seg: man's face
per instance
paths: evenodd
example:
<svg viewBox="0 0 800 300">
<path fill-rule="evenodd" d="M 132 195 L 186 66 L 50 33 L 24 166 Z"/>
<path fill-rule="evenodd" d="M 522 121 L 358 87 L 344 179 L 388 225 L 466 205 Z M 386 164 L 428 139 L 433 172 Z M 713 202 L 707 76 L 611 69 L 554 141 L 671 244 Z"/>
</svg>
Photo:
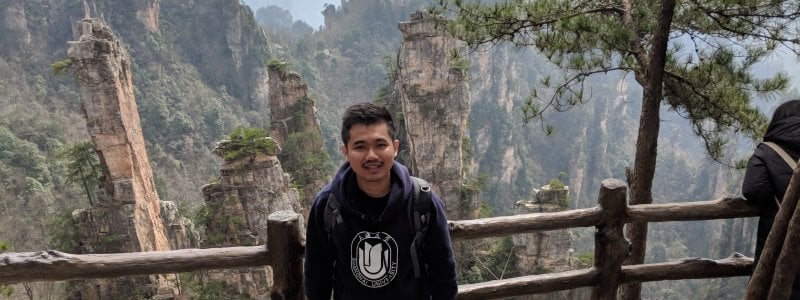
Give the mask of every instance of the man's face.
<svg viewBox="0 0 800 300">
<path fill-rule="evenodd" d="M 349 131 L 350 135 L 346 145 L 342 146 L 341 150 L 345 158 L 350 164 L 357 177 L 358 183 L 362 188 L 370 186 L 375 187 L 388 186 L 391 180 L 390 173 L 394 158 L 396 157 L 399 145 L 399 140 L 391 140 L 386 122 L 381 122 L 368 125 L 360 124 L 353 125 Z"/>
</svg>

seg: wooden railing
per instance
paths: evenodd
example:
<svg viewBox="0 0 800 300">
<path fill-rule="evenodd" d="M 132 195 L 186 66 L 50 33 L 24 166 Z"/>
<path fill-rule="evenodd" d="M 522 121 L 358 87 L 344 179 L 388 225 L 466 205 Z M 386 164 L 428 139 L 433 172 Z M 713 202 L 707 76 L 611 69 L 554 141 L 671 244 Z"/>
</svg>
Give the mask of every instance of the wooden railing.
<svg viewBox="0 0 800 300">
<path fill-rule="evenodd" d="M 634 222 L 657 222 L 722 219 L 757 216 L 757 209 L 739 198 L 724 198 L 712 201 L 627 206 L 627 189 L 622 181 L 611 179 L 602 182 L 598 207 L 550 213 L 540 213 L 448 222 L 453 240 L 485 238 L 529 232 L 595 226 L 595 262 L 593 268 L 496 280 L 459 286 L 459 299 L 487 299 L 557 291 L 592 286 L 592 299 L 615 299 L 619 284 L 667 280 L 745 276 L 751 273 L 753 259 L 735 253 L 724 259 L 689 258 L 677 261 L 625 266 L 621 265 L 629 254 L 629 244 L 623 236 L 623 224 Z M 290 211 L 283 211 L 270 214 L 268 222 L 268 240 L 266 246 L 240 247 L 109 254 L 88 254 L 80 255 L 51 251 L 0 254 L 0 284 L 27 282 L 97 278 L 149 274 L 158 274 L 250 266 L 270 265 L 273 270 L 274 285 L 271 297 L 275 299 L 302 299 L 302 263 L 304 236 L 300 215 Z"/>
</svg>

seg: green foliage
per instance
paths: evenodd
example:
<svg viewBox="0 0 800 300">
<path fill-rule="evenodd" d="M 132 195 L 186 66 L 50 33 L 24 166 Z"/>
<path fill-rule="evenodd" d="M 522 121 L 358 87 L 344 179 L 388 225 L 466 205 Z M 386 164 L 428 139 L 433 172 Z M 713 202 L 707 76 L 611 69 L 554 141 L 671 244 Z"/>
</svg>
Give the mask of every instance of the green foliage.
<svg viewBox="0 0 800 300">
<path fill-rule="evenodd" d="M 241 214 L 237 197 L 229 196 L 224 199 L 220 202 L 211 203 L 201 207 L 195 215 L 197 221 L 196 225 L 205 227 L 204 245 L 208 246 L 248 246 L 256 243 L 252 236 L 243 236 L 241 233 L 250 231 L 247 222 Z"/>
<path fill-rule="evenodd" d="M 168 191 L 166 183 L 156 172 L 153 172 L 153 179 L 156 189 L 158 195 L 160 200 L 164 201 L 168 199 Z"/>
<path fill-rule="evenodd" d="M 70 253 L 77 253 L 79 245 L 79 234 L 77 225 L 73 222 L 71 211 L 62 211 L 51 218 L 47 224 L 46 229 L 48 244 L 48 248 Z"/>
<path fill-rule="evenodd" d="M 558 205 L 562 207 L 570 207 L 570 200 L 566 190 L 566 186 L 561 180 L 557 178 L 552 178 L 548 184 L 551 191 L 558 191 L 559 196 L 556 200 Z"/>
<path fill-rule="evenodd" d="M 553 190 L 561 190 L 565 188 L 565 185 L 557 178 L 553 178 L 548 184 L 552 191 Z"/>
<path fill-rule="evenodd" d="M 6 285 L 0 285 L 0 295 L 4 295 L 4 296 L 8 297 L 12 294 L 14 290 L 13 287 Z M 2 253 L 8 250 L 9 246 L 6 242 L 0 241 L 0 253 Z"/>
<path fill-rule="evenodd" d="M 493 238 L 481 245 L 485 250 L 474 249 L 475 256 L 467 263 L 471 265 L 462 275 L 459 280 L 459 284 L 464 284 L 481 282 L 519 276 L 519 271 L 517 268 L 517 259 L 514 253 L 514 245 L 511 236 L 507 236 L 500 238 Z"/>
<path fill-rule="evenodd" d="M 181 273 L 178 275 L 181 292 L 181 294 L 186 295 L 193 299 L 211 300 L 216 299 L 251 299 L 247 295 L 243 295 L 231 287 L 226 287 L 226 283 L 219 281 L 211 281 L 207 279 L 202 279 L 200 273 Z"/>
<path fill-rule="evenodd" d="M 104 236 L 103 236 L 101 240 L 98 241 L 99 244 L 103 246 L 115 246 L 119 244 L 119 243 L 127 238 L 127 236 L 122 234 L 108 234 Z"/>
<path fill-rule="evenodd" d="M 470 66 L 469 60 L 462 55 L 457 49 L 452 49 L 449 56 L 449 62 L 453 68 L 457 69 L 463 74 L 467 74 Z"/>
<path fill-rule="evenodd" d="M 0 285 L 0 295 L 5 295 L 3 296 L 9 297 L 14 293 L 14 289 L 12 286 L 4 285 Z"/>
<path fill-rule="evenodd" d="M 756 139 L 763 133 L 766 120 L 753 103 L 756 98 L 769 99 L 788 86 L 787 76 L 779 73 L 771 77 L 755 76 L 751 68 L 781 47 L 800 54 L 800 41 L 795 38 L 800 33 L 794 24 L 800 17 L 800 8 L 787 1 L 758 0 L 747 4 L 713 1 L 677 1 L 671 25 L 665 67 L 661 94 L 669 107 L 692 122 L 695 133 L 705 141 L 707 151 L 713 159 L 723 156 L 726 133 L 734 132 Z M 545 133 L 554 134 L 554 128 L 543 124 L 543 112 L 548 109 L 565 111 L 592 98 L 585 90 L 586 80 L 593 76 L 603 76 L 611 72 L 632 73 L 641 85 L 646 86 L 651 80 L 648 71 L 653 53 L 660 50 L 650 45 L 654 42 L 655 21 L 660 13 L 660 2 L 633 2 L 630 7 L 616 6 L 606 1 L 557 0 L 553 1 L 507 1 L 489 4 L 478 1 L 450 0 L 437 0 L 431 11 L 436 14 L 449 15 L 452 19 L 442 25 L 450 32 L 474 48 L 487 44 L 511 43 L 519 47 L 532 46 L 536 48 L 563 71 L 563 77 L 556 80 L 546 75 L 539 83 L 548 93 L 540 93 L 534 88 L 523 109 L 524 121 L 540 120 Z M 643 100 L 661 102 L 660 98 Z"/>
<path fill-rule="evenodd" d="M 322 146 L 322 140 L 319 134 L 312 130 L 290 133 L 286 142 L 285 148 L 280 157 L 282 164 L 286 170 L 290 171 L 294 180 L 298 186 L 304 186 L 310 183 L 324 179 L 334 168 L 332 162 Z"/>
<path fill-rule="evenodd" d="M 265 130 L 261 128 L 245 127 L 239 126 L 233 130 L 228 137 L 229 142 L 228 146 L 225 150 L 224 156 L 227 161 L 232 161 L 247 157 L 254 159 L 257 154 L 277 153 L 279 146 L 270 138 L 268 136 Z"/>
<path fill-rule="evenodd" d="M 28 176 L 42 184 L 50 183 L 52 178 L 45 156 L 41 152 L 35 144 L 19 138 L 6 127 L 0 126 L 0 165 L 6 165 L 14 169 L 9 169 L 10 174 L 2 174 L 4 171 L 0 167 L 0 175 L 5 175 L 0 178 L 0 182 L 16 177 L 23 179 Z"/>
<path fill-rule="evenodd" d="M 84 189 L 85 194 L 91 206 L 95 205 L 96 194 L 102 173 L 103 167 L 92 143 L 90 142 L 83 142 L 67 146 L 59 150 L 56 155 L 57 158 L 67 161 L 67 180 L 73 183 L 81 185 Z"/>
<path fill-rule="evenodd" d="M 270 59 L 267 63 L 269 69 L 278 72 L 281 76 L 285 76 L 289 70 L 289 64 L 285 61 L 280 60 L 276 59 Z"/>
<path fill-rule="evenodd" d="M 50 67 L 54 75 L 61 76 L 59 75 L 64 75 L 71 70 L 73 62 L 71 58 L 61 60 L 57 61 L 50 64 Z"/>
<path fill-rule="evenodd" d="M 306 96 L 299 99 L 290 109 L 290 119 L 287 125 L 290 131 L 299 131 L 304 129 L 310 125 L 308 118 L 307 113 L 311 111 L 310 109 L 314 104 L 313 100 L 307 96 Z"/>
<path fill-rule="evenodd" d="M 479 174 L 477 175 L 467 175 L 462 182 L 461 188 L 463 193 L 477 193 L 484 189 L 487 185 L 489 180 L 489 176 L 485 174 Z"/>
<path fill-rule="evenodd" d="M 479 211 L 478 218 L 487 218 L 495 216 L 495 214 L 494 210 L 489 203 L 485 202 L 481 202 Z"/>
<path fill-rule="evenodd" d="M 583 252 L 576 255 L 573 262 L 575 263 L 575 267 L 578 268 L 586 268 L 590 267 L 594 265 L 594 254 L 591 252 Z"/>
</svg>

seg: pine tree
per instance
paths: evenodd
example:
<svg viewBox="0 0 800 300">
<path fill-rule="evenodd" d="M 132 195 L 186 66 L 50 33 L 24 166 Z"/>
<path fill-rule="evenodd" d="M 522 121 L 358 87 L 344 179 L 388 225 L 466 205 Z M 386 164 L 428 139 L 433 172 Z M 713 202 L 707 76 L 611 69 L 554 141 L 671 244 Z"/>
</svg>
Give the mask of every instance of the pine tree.
<svg viewBox="0 0 800 300">
<path fill-rule="evenodd" d="M 759 61 L 781 49 L 800 55 L 800 30 L 797 22 L 800 17 L 800 4 L 795 1 L 761 0 L 666 0 L 656 1 L 634 0 L 510 0 L 487 4 L 475 1 L 453 0 L 437 0 L 431 13 L 443 14 L 450 18 L 444 25 L 455 36 L 465 41 L 473 48 L 488 44 L 511 43 L 520 47 L 531 46 L 536 48 L 563 71 L 564 76 L 556 81 L 546 77 L 541 83 L 550 94 L 540 95 L 534 90 L 523 109 L 525 123 L 536 119 L 543 123 L 542 113 L 548 109 L 564 111 L 589 99 L 583 89 L 586 78 L 616 72 L 631 74 L 644 89 L 634 164 L 633 168 L 626 171 L 631 192 L 630 204 L 652 204 L 651 191 L 657 156 L 657 142 L 662 104 L 689 120 L 695 133 L 705 142 L 706 150 L 712 159 L 721 162 L 727 134 L 734 133 L 757 139 L 764 131 L 767 119 L 754 105 L 756 98 L 768 99 L 788 86 L 787 76 L 779 73 L 769 78 L 757 78 L 750 69 Z M 633 243 L 631 258 L 625 263 L 640 264 L 644 260 L 647 224 L 630 224 L 626 235 Z M 621 294 L 624 299 L 637 299 L 641 296 L 639 283 L 624 286 Z"/>
<path fill-rule="evenodd" d="M 94 206 L 95 192 L 100 182 L 102 171 L 101 163 L 92 143 L 90 142 L 77 143 L 59 150 L 56 156 L 67 161 L 67 179 L 71 182 L 79 184 L 84 188 L 84 191 L 91 206 Z"/>
</svg>

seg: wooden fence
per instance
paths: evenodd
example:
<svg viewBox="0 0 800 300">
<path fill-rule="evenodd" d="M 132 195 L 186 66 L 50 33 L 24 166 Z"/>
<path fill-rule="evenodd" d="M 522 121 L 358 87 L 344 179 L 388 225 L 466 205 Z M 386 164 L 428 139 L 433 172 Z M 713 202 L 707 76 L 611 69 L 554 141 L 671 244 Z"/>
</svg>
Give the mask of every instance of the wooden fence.
<svg viewBox="0 0 800 300">
<path fill-rule="evenodd" d="M 724 219 L 756 216 L 759 210 L 740 198 L 724 198 L 711 201 L 663 204 L 626 205 L 627 189 L 622 181 L 610 179 L 602 181 L 598 207 L 550 213 L 540 213 L 448 222 L 453 240 L 484 238 L 530 232 L 596 226 L 595 240 L 594 267 L 585 269 L 496 280 L 459 286 L 458 299 L 485 299 L 543 293 L 592 286 L 592 299 L 615 299 L 619 284 L 669 280 L 745 276 L 751 274 L 753 259 L 734 253 L 730 257 L 718 260 L 695 258 L 660 263 L 622 266 L 623 261 L 628 257 L 630 247 L 623 235 L 623 225 L 630 223 Z M 80 255 L 51 251 L 0 254 L 0 285 L 24 282 L 82 279 L 151 274 L 160 274 L 237 267 L 271 265 L 274 277 L 272 299 L 302 299 L 302 260 L 304 244 L 304 234 L 301 217 L 292 211 L 283 211 L 270 214 L 268 222 L 268 241 L 266 246 L 238 247 L 109 254 L 88 254 Z"/>
</svg>

